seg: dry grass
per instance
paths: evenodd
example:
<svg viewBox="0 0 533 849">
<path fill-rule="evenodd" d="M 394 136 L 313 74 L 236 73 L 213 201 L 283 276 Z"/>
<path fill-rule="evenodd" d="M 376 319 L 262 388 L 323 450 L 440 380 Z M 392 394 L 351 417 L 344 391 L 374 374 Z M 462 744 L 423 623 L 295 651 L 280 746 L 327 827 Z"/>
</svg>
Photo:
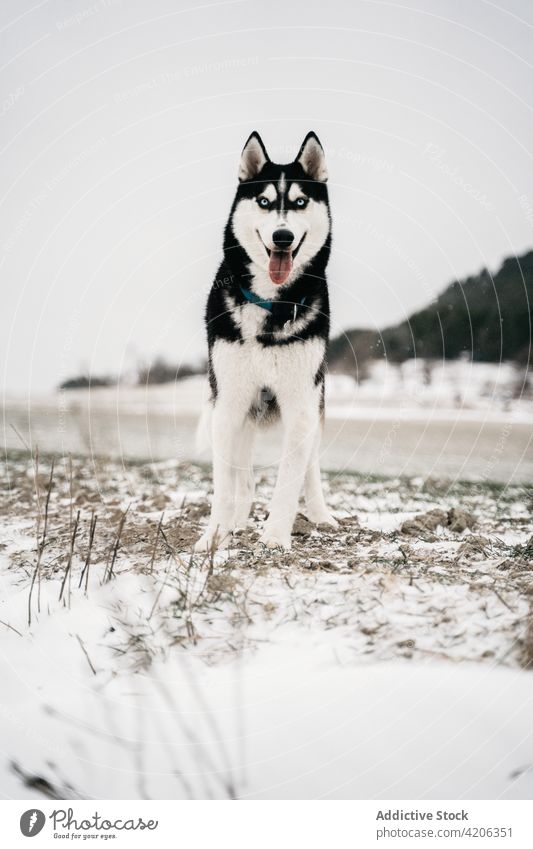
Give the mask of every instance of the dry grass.
<svg viewBox="0 0 533 849">
<path fill-rule="evenodd" d="M 234 631 L 205 652 L 210 661 L 234 649 L 244 628 L 259 618 L 283 625 L 296 603 L 301 621 L 317 616 L 312 587 L 328 587 L 328 604 L 336 596 L 339 606 L 322 623 L 328 628 L 341 627 L 350 615 L 368 652 L 378 651 L 388 627 L 386 612 L 393 591 L 395 604 L 413 587 L 429 599 L 441 587 L 443 591 L 466 588 L 468 598 L 476 596 L 489 621 L 501 614 L 492 612 L 493 600 L 517 617 L 501 626 L 514 634 L 512 654 L 501 651 L 505 663 L 517 655 L 517 645 L 527 657 L 531 657 L 531 629 L 521 612 L 533 586 L 532 520 L 518 505 L 531 500 L 531 493 L 523 489 L 437 481 L 383 480 L 347 475 L 329 477 L 329 498 L 340 517 L 340 529 L 313 526 L 301 514 L 295 523 L 292 552 L 268 551 L 258 544 L 260 527 L 266 516 L 270 476 L 262 478 L 248 529 L 236 535 L 223 560 L 191 555 L 192 548 L 209 514 L 209 470 L 190 464 L 121 464 L 109 460 L 74 458 L 31 458 L 22 453 L 8 458 L 0 501 L 0 512 L 25 533 L 35 527 L 36 549 L 10 552 L 11 566 L 28 585 L 28 619 L 39 612 L 40 581 L 58 580 L 60 600 L 69 607 L 74 593 L 91 597 L 91 589 L 113 581 L 127 573 L 149 576 L 153 583 L 153 609 L 142 628 L 119 610 L 114 611 L 127 641 L 116 649 L 133 658 L 138 665 L 146 668 L 154 654 L 154 623 L 165 632 L 166 645 L 196 646 L 210 631 L 210 621 L 224 619 Z M 400 515 L 394 530 L 373 530 L 367 523 L 381 512 Z M 394 652 L 404 657 L 416 655 L 420 641 L 398 638 Z M 429 608 L 423 614 L 433 616 L 437 630 L 446 621 L 447 613 Z M 448 634 L 440 651 L 447 657 Z M 414 515 L 407 520 L 400 518 L 407 509 Z M 492 643 L 485 656 L 495 656 Z M 514 541 L 517 535 L 524 536 L 521 545 Z"/>
</svg>

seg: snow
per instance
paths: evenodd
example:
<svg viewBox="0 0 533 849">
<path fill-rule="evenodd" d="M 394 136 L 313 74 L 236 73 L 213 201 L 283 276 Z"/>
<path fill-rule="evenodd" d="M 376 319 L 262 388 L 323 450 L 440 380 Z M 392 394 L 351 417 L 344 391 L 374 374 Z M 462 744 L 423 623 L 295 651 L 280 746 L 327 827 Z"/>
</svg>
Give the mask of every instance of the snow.
<svg viewBox="0 0 533 849">
<path fill-rule="evenodd" d="M 176 652 L 138 671 L 129 670 L 127 658 L 117 663 L 106 635 L 119 610 L 142 603 L 146 596 L 136 580 L 122 578 L 91 601 L 82 599 L 39 624 L 29 639 L 10 634 L 3 637 L 3 682 L 1 748 L 5 756 L 64 787 L 69 784 L 85 798 L 340 798 L 530 798 L 533 787 L 533 731 L 531 724 L 533 677 L 525 672 L 471 664 L 395 663 L 356 665 L 338 659 L 335 641 L 314 631 L 303 634 L 294 628 L 252 655 L 217 665 L 205 665 L 200 654 Z M 21 798 L 21 788 L 16 776 L 4 768 L 2 775 L 3 795 Z M 80 637 L 97 672 L 94 676 L 76 637 Z M 35 799 L 35 790 L 22 789 L 22 796 Z"/>
<path fill-rule="evenodd" d="M 533 588 L 529 543 L 533 528 L 526 490 L 411 479 L 366 480 L 350 475 L 327 476 L 327 500 L 341 521 L 340 530 L 327 533 L 298 519 L 293 554 L 260 551 L 255 541 L 272 485 L 272 474 L 263 475 L 250 528 L 210 563 L 190 556 L 190 543 L 206 520 L 208 474 L 195 465 L 95 463 L 74 457 L 72 485 L 69 466 L 58 464 L 50 499 L 49 536 L 44 548 L 39 609 L 36 583 L 28 625 L 28 593 L 36 562 L 35 503 L 30 460 L 20 457 L 9 461 L 9 482 L 0 505 L 4 511 L 0 555 L 0 651 L 3 687 L 0 702 L 0 790 L 6 798 L 38 797 L 11 767 L 13 761 L 25 775 L 44 777 L 60 797 L 107 798 L 530 798 L 533 788 L 532 674 L 523 668 L 523 651 Z M 405 520 L 440 508 L 444 523 L 416 536 L 400 531 Z M 86 554 L 89 518 L 94 509 L 99 516 L 87 592 L 77 586 Z M 59 599 L 71 532 L 69 510 L 80 510 L 80 525 L 70 579 Z M 446 509 L 461 507 L 476 516 L 474 528 L 457 533 L 445 524 Z M 129 507 L 112 580 L 104 579 L 121 512 Z M 39 486 L 49 478 L 49 462 L 41 457 Z M 155 532 L 165 509 L 164 535 L 154 549 Z"/>
<path fill-rule="evenodd" d="M 525 368 L 510 362 L 502 362 L 497 364 L 472 362 L 467 360 L 427 360 L 419 358 L 407 360 L 399 365 L 383 360 L 370 361 L 366 366 L 368 376 L 354 389 L 350 378 L 343 375 L 329 375 L 330 398 L 335 402 L 342 399 L 347 402 L 354 399 L 358 403 L 393 406 L 402 409 L 425 407 L 470 410 L 508 409 L 512 406 L 523 406 L 531 415 L 533 411 L 533 396 L 525 375 Z"/>
</svg>

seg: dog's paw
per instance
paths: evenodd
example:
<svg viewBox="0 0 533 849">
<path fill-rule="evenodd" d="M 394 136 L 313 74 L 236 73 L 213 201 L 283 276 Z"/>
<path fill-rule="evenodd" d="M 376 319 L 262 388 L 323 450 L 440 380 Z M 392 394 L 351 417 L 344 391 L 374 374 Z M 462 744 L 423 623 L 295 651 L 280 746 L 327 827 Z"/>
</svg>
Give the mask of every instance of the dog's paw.
<svg viewBox="0 0 533 849">
<path fill-rule="evenodd" d="M 208 528 L 195 544 L 193 549 L 195 553 L 211 553 L 215 551 L 219 548 L 227 546 L 231 537 L 231 531 L 226 529 L 217 528 Z"/>
<path fill-rule="evenodd" d="M 306 517 L 310 523 L 318 525 L 327 525 L 333 528 L 338 528 L 339 526 L 338 521 L 334 518 L 332 514 L 327 511 L 306 511 Z"/>
<path fill-rule="evenodd" d="M 266 528 L 260 538 L 260 543 L 270 549 L 281 549 L 285 551 L 290 551 L 291 547 L 291 537 L 290 533 L 280 533 Z"/>
</svg>

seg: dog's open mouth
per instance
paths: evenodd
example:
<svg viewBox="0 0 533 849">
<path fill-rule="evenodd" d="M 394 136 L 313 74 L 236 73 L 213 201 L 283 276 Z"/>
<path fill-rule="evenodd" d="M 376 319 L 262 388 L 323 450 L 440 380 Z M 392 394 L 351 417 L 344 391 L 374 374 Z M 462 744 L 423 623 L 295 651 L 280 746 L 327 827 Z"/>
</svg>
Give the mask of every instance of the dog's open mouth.
<svg viewBox="0 0 533 849">
<path fill-rule="evenodd" d="M 305 238 L 305 232 L 295 250 L 270 250 L 263 244 L 269 257 L 269 275 L 272 282 L 277 285 L 285 283 L 291 272 L 294 260 Z"/>
</svg>

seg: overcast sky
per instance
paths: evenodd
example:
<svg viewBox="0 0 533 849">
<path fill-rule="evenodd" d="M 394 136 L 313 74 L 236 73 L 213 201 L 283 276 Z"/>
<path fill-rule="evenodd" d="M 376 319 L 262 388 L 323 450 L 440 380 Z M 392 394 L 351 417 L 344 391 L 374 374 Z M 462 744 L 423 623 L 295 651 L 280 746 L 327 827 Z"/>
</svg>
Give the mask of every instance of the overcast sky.
<svg viewBox="0 0 533 849">
<path fill-rule="evenodd" d="M 334 332 L 353 326 L 380 326 L 399 321 L 435 296 L 450 281 L 486 266 L 495 271 L 503 257 L 533 247 L 533 6 L 528 1 L 444 0 L 294 2 L 245 0 L 205 3 L 181 0 L 3 0 L 0 12 L 1 84 L 0 262 L 1 266 L 0 359 L 7 392 L 47 391 L 66 376 L 84 371 L 120 373 L 160 353 L 173 362 L 196 360 L 206 352 L 202 317 L 206 295 L 220 261 L 222 231 L 233 195 L 240 150 L 251 129 L 259 130 L 274 160 L 292 160 L 307 130 L 314 129 L 322 140 L 328 160 L 335 243 L 329 272 Z"/>
</svg>

